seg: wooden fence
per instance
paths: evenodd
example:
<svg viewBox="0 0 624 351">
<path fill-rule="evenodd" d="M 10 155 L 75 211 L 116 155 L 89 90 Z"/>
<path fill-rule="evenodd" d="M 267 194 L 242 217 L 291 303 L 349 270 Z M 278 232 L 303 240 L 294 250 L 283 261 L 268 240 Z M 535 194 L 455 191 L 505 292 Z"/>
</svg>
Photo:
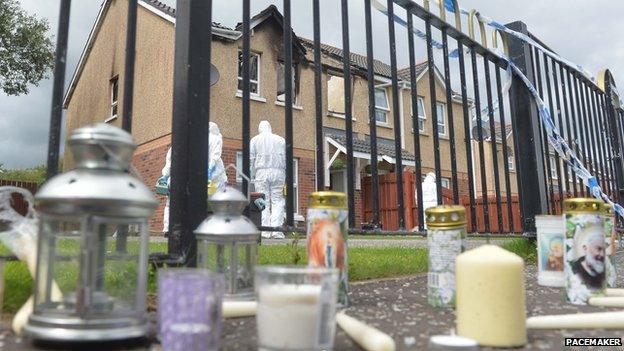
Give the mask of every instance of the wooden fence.
<svg viewBox="0 0 624 351">
<path fill-rule="evenodd" d="M 0 186 L 11 186 L 23 188 L 29 191 L 33 194 L 37 193 L 38 184 L 33 182 L 28 182 L 9 180 L 0 180 Z M 22 215 L 26 214 L 28 209 L 28 205 L 26 201 L 24 201 L 23 196 L 19 194 L 13 194 L 12 199 L 12 205 L 15 210 Z"/>
<path fill-rule="evenodd" d="M 398 200 L 396 190 L 396 173 L 391 173 L 379 176 L 379 195 L 380 221 L 384 230 L 398 230 Z M 417 202 L 415 196 L 416 183 L 420 186 L 421 182 L 416 182 L 415 175 L 411 172 L 404 172 L 403 176 L 404 182 L 405 228 L 410 230 L 418 226 Z M 501 196 L 501 207 L 503 223 L 503 233 L 522 233 L 522 227 L 518 195 L 511 195 L 511 204 L 514 228 L 510 228 L 510 220 L 507 208 L 507 196 Z M 372 220 L 372 182 L 371 177 L 365 177 L 362 182 L 362 202 L 364 221 L 368 222 Z M 490 232 L 495 233 L 499 232 L 499 226 L 496 197 L 492 195 L 486 199 L 488 205 Z M 476 228 L 478 233 L 485 233 L 486 229 L 483 202 L 483 197 L 475 198 Z M 469 195 L 460 195 L 459 204 L 466 208 L 468 220 L 468 230 L 472 228 L 470 200 Z M 453 204 L 452 189 L 442 188 L 443 204 Z"/>
</svg>

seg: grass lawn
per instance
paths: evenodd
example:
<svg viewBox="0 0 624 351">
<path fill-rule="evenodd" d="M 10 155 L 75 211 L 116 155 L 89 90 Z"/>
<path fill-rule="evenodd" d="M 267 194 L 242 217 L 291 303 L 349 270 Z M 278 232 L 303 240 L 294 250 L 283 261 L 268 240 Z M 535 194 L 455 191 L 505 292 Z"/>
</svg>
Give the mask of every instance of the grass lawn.
<svg viewBox="0 0 624 351">
<path fill-rule="evenodd" d="M 349 277 L 351 282 L 373 279 L 403 276 L 426 272 L 428 268 L 427 259 L 427 250 L 423 248 L 402 248 L 389 247 L 385 248 L 351 248 L 348 253 L 349 271 Z M 3 306 L 3 313 L 15 313 L 26 300 L 32 292 L 32 280 L 25 264 L 18 262 L 8 262 L 5 266 L 5 290 Z M 307 261 L 305 243 L 301 242 L 296 252 L 299 257 L 294 257 L 295 252 L 290 245 L 260 246 L 259 261 L 260 265 L 277 264 L 293 265 L 298 260 L 297 264 L 302 265 Z M 516 253 L 526 260 L 528 264 L 534 264 L 536 257 L 534 243 L 523 239 L 514 239 L 501 245 L 506 249 Z M 150 243 L 150 252 L 167 252 L 167 243 Z M 107 272 L 107 281 L 119 281 L 123 273 L 118 270 Z M 149 291 L 155 291 L 156 287 L 154 271 L 150 273 Z M 138 242 L 128 242 L 128 252 L 137 252 Z M 69 251 L 78 249 L 75 243 L 68 243 L 61 245 Z M 72 282 L 64 282 L 58 281 L 59 285 L 72 284 Z M 70 271 L 64 277 L 76 277 Z"/>
</svg>

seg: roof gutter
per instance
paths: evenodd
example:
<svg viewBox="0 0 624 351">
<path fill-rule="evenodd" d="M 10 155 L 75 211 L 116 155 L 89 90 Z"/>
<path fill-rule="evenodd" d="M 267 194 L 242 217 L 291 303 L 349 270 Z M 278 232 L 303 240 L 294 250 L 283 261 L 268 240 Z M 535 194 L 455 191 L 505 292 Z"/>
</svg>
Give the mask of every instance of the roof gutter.
<svg viewBox="0 0 624 351">
<path fill-rule="evenodd" d="M 63 102 L 63 108 L 67 109 L 69 102 L 77 84 L 77 80 L 80 76 L 84 68 L 84 61 L 89 54 L 93 46 L 94 39 L 97 34 L 101 28 L 103 22 L 102 20 L 109 9 L 111 4 L 111 0 L 104 0 L 97 15 L 96 20 L 88 36 L 87 43 L 84 48 L 79 59 L 77 68 L 72 76 L 69 87 L 64 97 Z"/>
</svg>

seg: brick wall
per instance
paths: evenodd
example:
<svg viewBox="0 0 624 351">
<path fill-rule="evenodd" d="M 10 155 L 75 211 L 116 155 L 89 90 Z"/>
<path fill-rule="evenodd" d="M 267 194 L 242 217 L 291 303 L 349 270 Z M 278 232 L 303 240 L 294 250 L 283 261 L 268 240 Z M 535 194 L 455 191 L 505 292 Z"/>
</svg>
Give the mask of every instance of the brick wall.
<svg viewBox="0 0 624 351">
<path fill-rule="evenodd" d="M 157 180 L 161 177 L 162 168 L 164 167 L 166 155 L 171 142 L 170 135 L 163 137 L 139 146 L 134 155 L 133 164 L 135 168 L 143 179 L 144 183 L 151 189 L 154 190 Z M 159 195 L 155 195 L 160 203 L 149 223 L 150 229 L 153 233 L 162 233 L 163 225 L 163 213 L 166 197 Z"/>
<path fill-rule="evenodd" d="M 161 171 L 164 166 L 167 151 L 171 143 L 171 137 L 169 135 L 141 145 L 136 151 L 133 160 L 133 165 L 143 179 L 144 183 L 153 190 L 157 181 L 161 176 Z M 299 214 L 305 217 L 307 213 L 307 206 L 309 194 L 315 190 L 315 161 L 313 152 L 306 150 L 295 150 L 294 155 L 299 161 L 299 170 L 298 174 L 299 180 Z M 242 144 L 239 140 L 232 140 L 224 139 L 224 145 L 222 153 L 222 159 L 226 167 L 230 164 L 236 164 L 236 153 L 241 150 Z M 152 233 L 161 233 L 163 224 L 163 212 L 166 200 L 166 196 L 155 195 L 160 203 L 149 223 Z M 236 175 L 234 169 L 227 170 L 228 181 L 231 185 L 236 183 Z M 357 208 L 361 208 L 360 202 L 356 202 Z M 298 223 L 303 226 L 306 223 Z M 359 200 L 359 193 L 356 198 Z"/>
</svg>

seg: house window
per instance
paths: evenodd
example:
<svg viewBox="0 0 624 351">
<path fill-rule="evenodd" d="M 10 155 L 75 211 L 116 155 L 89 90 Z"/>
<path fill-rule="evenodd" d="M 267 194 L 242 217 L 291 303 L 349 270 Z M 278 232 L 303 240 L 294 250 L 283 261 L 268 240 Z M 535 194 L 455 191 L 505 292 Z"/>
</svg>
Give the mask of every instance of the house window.
<svg viewBox="0 0 624 351">
<path fill-rule="evenodd" d="M 243 155 L 242 151 L 237 151 L 236 154 L 236 168 L 238 172 L 236 172 L 236 181 L 237 185 L 242 184 L 243 179 L 239 172 L 244 172 L 243 171 Z"/>
<path fill-rule="evenodd" d="M 328 113 L 332 115 L 344 118 L 345 114 L 344 84 L 344 78 L 339 76 L 330 76 L 327 83 L 328 109 Z"/>
<path fill-rule="evenodd" d="M 551 164 L 550 171 L 550 175 L 552 179 L 558 179 L 557 176 L 557 169 L 558 165 L 556 161 L 556 159 L 554 155 L 550 155 L 549 157 L 550 159 L 550 166 Z"/>
<path fill-rule="evenodd" d="M 444 188 L 450 189 L 450 179 L 445 177 L 442 177 L 441 180 L 441 186 Z"/>
<path fill-rule="evenodd" d="M 388 124 L 388 115 L 390 110 L 389 107 L 387 91 L 385 88 L 375 88 L 375 115 L 376 121 L 382 124 Z"/>
<path fill-rule="evenodd" d="M 299 214 L 299 188 L 298 184 L 299 164 L 299 159 L 294 157 L 293 162 L 293 185 L 294 203 L 293 205 L 295 214 Z"/>
<path fill-rule="evenodd" d="M 108 118 L 107 117 L 106 122 L 111 121 L 117 118 L 118 116 L 118 100 L 119 94 L 118 77 L 115 77 L 110 80 L 110 91 L 111 101 L 110 114 Z"/>
<path fill-rule="evenodd" d="M 437 122 L 438 126 L 438 134 L 441 136 L 445 136 L 447 135 L 446 124 L 445 113 L 445 109 L 446 105 L 438 102 L 436 105 Z"/>
<path fill-rule="evenodd" d="M 285 79 L 285 67 L 283 62 L 278 62 L 277 81 L 277 101 L 281 102 L 285 102 L 286 98 Z M 292 90 L 293 104 L 298 106 L 298 100 L 300 80 L 300 76 L 297 64 L 293 64 L 292 69 Z"/>
<path fill-rule="evenodd" d="M 424 101 L 422 97 L 418 97 L 418 129 L 420 133 L 424 133 L 425 131 L 425 125 L 426 117 L 424 105 Z"/>
<path fill-rule="evenodd" d="M 514 158 L 513 154 L 509 151 L 508 150 L 508 155 L 507 159 L 509 171 L 514 171 L 515 169 L 515 165 Z"/>
<path fill-rule="evenodd" d="M 250 93 L 256 95 L 260 95 L 260 56 L 259 54 L 251 52 L 249 64 L 250 64 Z M 239 51 L 238 56 L 238 90 L 242 92 L 243 84 L 243 55 L 242 51 Z"/>
</svg>

